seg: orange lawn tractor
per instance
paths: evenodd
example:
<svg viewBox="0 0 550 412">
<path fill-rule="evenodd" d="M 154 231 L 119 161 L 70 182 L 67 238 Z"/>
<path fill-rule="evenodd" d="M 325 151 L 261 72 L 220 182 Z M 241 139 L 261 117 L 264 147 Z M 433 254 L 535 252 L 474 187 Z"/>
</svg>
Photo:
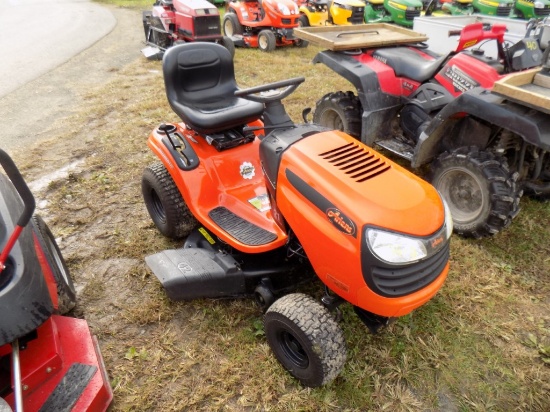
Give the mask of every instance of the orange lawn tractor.
<svg viewBox="0 0 550 412">
<path fill-rule="evenodd" d="M 171 299 L 254 297 L 265 312 L 264 324 L 267 340 L 276 357 L 289 372 L 306 386 L 315 387 L 329 382 L 337 376 L 345 363 L 346 350 L 342 331 L 330 311 L 338 311 L 338 305 L 348 301 L 372 332 L 387 324 L 391 318 L 407 314 L 430 300 L 442 286 L 449 269 L 449 241 L 452 231 L 452 220 L 443 199 L 432 186 L 349 135 L 313 124 L 295 124 L 287 114 L 281 100 L 293 92 L 305 78 L 296 78 L 247 89 L 237 88 L 231 54 L 221 46 L 209 43 L 177 45 L 167 51 L 162 62 L 168 103 L 183 122 L 162 124 L 149 135 L 148 146 L 160 160 L 145 169 L 142 180 L 143 197 L 151 218 L 161 233 L 170 238 L 187 238 L 181 248 L 162 251 L 146 258 L 146 262 L 160 281 Z M 315 280 L 315 273 L 326 287 L 321 302 L 294 290 L 301 282 Z"/>
<path fill-rule="evenodd" d="M 232 0 L 227 3 L 223 24 L 223 33 L 233 40 L 234 44 L 238 46 L 258 48 L 263 51 L 270 52 L 281 46 L 307 47 L 308 42 L 295 37 L 293 31 L 299 24 L 300 13 L 297 4 L 292 0 Z"/>
</svg>

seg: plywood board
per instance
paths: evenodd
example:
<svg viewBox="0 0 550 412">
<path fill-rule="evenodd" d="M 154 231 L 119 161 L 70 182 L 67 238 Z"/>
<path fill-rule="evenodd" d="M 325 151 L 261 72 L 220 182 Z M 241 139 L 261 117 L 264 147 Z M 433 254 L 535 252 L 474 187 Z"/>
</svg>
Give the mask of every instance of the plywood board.
<svg viewBox="0 0 550 412">
<path fill-rule="evenodd" d="M 493 92 L 504 96 L 512 101 L 532 107 L 550 114 L 550 89 L 539 84 L 543 83 L 538 79 L 537 84 L 533 83 L 536 75 L 540 72 L 541 68 L 537 68 L 510 75 L 494 83 Z"/>
<path fill-rule="evenodd" d="M 390 24 L 380 23 L 344 26 L 301 27 L 294 30 L 294 34 L 301 39 L 306 40 L 331 50 L 346 50 L 364 48 L 371 48 L 392 45 L 423 42 L 427 40 L 426 36 L 408 29 Z"/>
</svg>

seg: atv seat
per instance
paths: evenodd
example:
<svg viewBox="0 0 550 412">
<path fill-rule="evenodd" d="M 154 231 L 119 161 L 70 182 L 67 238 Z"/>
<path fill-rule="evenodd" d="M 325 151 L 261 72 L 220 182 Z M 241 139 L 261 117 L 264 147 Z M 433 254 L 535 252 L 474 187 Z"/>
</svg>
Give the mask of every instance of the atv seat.
<svg viewBox="0 0 550 412">
<path fill-rule="evenodd" d="M 420 54 L 408 47 L 396 47 L 394 48 L 380 49 L 373 52 L 373 57 L 381 61 L 394 69 L 396 76 L 401 77 L 405 77 L 421 83 L 433 77 L 447 58 L 446 54 L 434 60 L 428 60 Z"/>
<path fill-rule="evenodd" d="M 259 119 L 264 110 L 264 105 L 234 96 L 234 92 L 238 89 L 235 78 L 233 61 L 230 52 L 224 47 L 216 43 L 198 42 L 178 45 L 168 49 L 163 58 L 163 69 L 166 92 L 169 103 L 176 114 L 191 128 L 199 133 L 208 134 L 221 132 Z"/>
</svg>

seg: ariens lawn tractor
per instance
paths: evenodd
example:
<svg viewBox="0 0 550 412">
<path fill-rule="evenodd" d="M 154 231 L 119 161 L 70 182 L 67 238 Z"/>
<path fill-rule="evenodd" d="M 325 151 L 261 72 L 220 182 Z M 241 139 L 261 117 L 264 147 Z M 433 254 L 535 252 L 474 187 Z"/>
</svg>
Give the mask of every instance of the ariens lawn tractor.
<svg viewBox="0 0 550 412">
<path fill-rule="evenodd" d="M 167 237 L 185 240 L 181 248 L 162 251 L 145 259 L 171 299 L 254 297 L 263 311 L 266 338 L 276 357 L 291 374 L 306 386 L 313 387 L 328 383 L 337 376 L 345 363 L 346 350 L 342 331 L 330 312 L 347 301 L 362 320 L 372 331 L 386 325 L 390 319 L 407 314 L 430 300 L 441 287 L 448 273 L 452 220 L 444 201 L 432 186 L 347 134 L 309 123 L 295 124 L 287 114 L 281 100 L 293 92 L 305 78 L 296 78 L 247 89 L 237 88 L 232 58 L 225 48 L 215 44 L 197 43 L 176 46 L 168 50 L 163 59 L 164 80 L 169 104 L 183 122 L 160 124 L 149 136 L 148 145 L 159 160 L 145 169 L 142 179 L 142 192 L 147 209 L 157 229 Z M 321 303 L 295 290 L 300 283 L 315 280 L 314 273 L 326 287 Z"/>
<path fill-rule="evenodd" d="M 226 6 L 226 12 L 223 22 L 223 32 L 238 46 L 256 48 L 269 53 L 279 47 L 286 46 L 307 47 L 308 43 L 294 36 L 293 30 L 299 26 L 300 13 L 297 4 L 291 0 L 230 0 Z"/>
<path fill-rule="evenodd" d="M 146 47 L 141 52 L 148 58 L 161 58 L 166 49 L 178 43 L 200 41 L 220 43 L 229 50 L 232 55 L 234 54 L 234 43 L 227 37 L 222 36 L 219 10 L 211 3 L 206 0 L 156 0 L 151 11 L 142 11 L 142 17 L 145 34 Z"/>
<path fill-rule="evenodd" d="M 300 17 L 299 21 L 301 27 L 314 26 L 323 26 L 331 24 L 337 25 L 364 24 L 364 14 L 365 4 L 363 0 L 305 0 L 297 3 L 299 4 Z"/>
<path fill-rule="evenodd" d="M 76 305 L 76 292 L 64 259 L 48 226 L 40 216 L 34 214 L 35 200 L 13 160 L 4 151 L 0 150 L 0 164 L 7 175 L 0 174 L 0 304 L 2 309 L 0 323 L 0 411 L 106 411 L 113 396 L 97 340 L 91 333 L 85 320 L 64 316 Z"/>
</svg>

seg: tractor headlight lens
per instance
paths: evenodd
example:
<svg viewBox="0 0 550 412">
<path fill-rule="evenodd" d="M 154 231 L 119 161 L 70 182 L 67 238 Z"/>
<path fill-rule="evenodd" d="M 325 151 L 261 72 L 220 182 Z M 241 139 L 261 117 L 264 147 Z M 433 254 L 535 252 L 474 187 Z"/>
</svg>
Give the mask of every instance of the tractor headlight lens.
<svg viewBox="0 0 550 412">
<path fill-rule="evenodd" d="M 539 1 L 535 1 L 537 2 L 534 2 L 534 8 L 540 9 L 544 9 L 544 3 Z"/>
<path fill-rule="evenodd" d="M 449 207 L 443 199 L 445 219 L 443 226 L 432 236 L 425 238 L 420 238 L 400 233 L 387 231 L 377 228 L 370 227 L 366 229 L 366 240 L 369 248 L 374 255 L 383 262 L 394 264 L 413 263 L 435 254 L 445 245 L 452 234 L 453 228 L 452 218 Z"/>
<path fill-rule="evenodd" d="M 279 11 L 284 15 L 290 15 L 290 9 L 284 4 L 278 3 L 277 6 Z"/>
</svg>

